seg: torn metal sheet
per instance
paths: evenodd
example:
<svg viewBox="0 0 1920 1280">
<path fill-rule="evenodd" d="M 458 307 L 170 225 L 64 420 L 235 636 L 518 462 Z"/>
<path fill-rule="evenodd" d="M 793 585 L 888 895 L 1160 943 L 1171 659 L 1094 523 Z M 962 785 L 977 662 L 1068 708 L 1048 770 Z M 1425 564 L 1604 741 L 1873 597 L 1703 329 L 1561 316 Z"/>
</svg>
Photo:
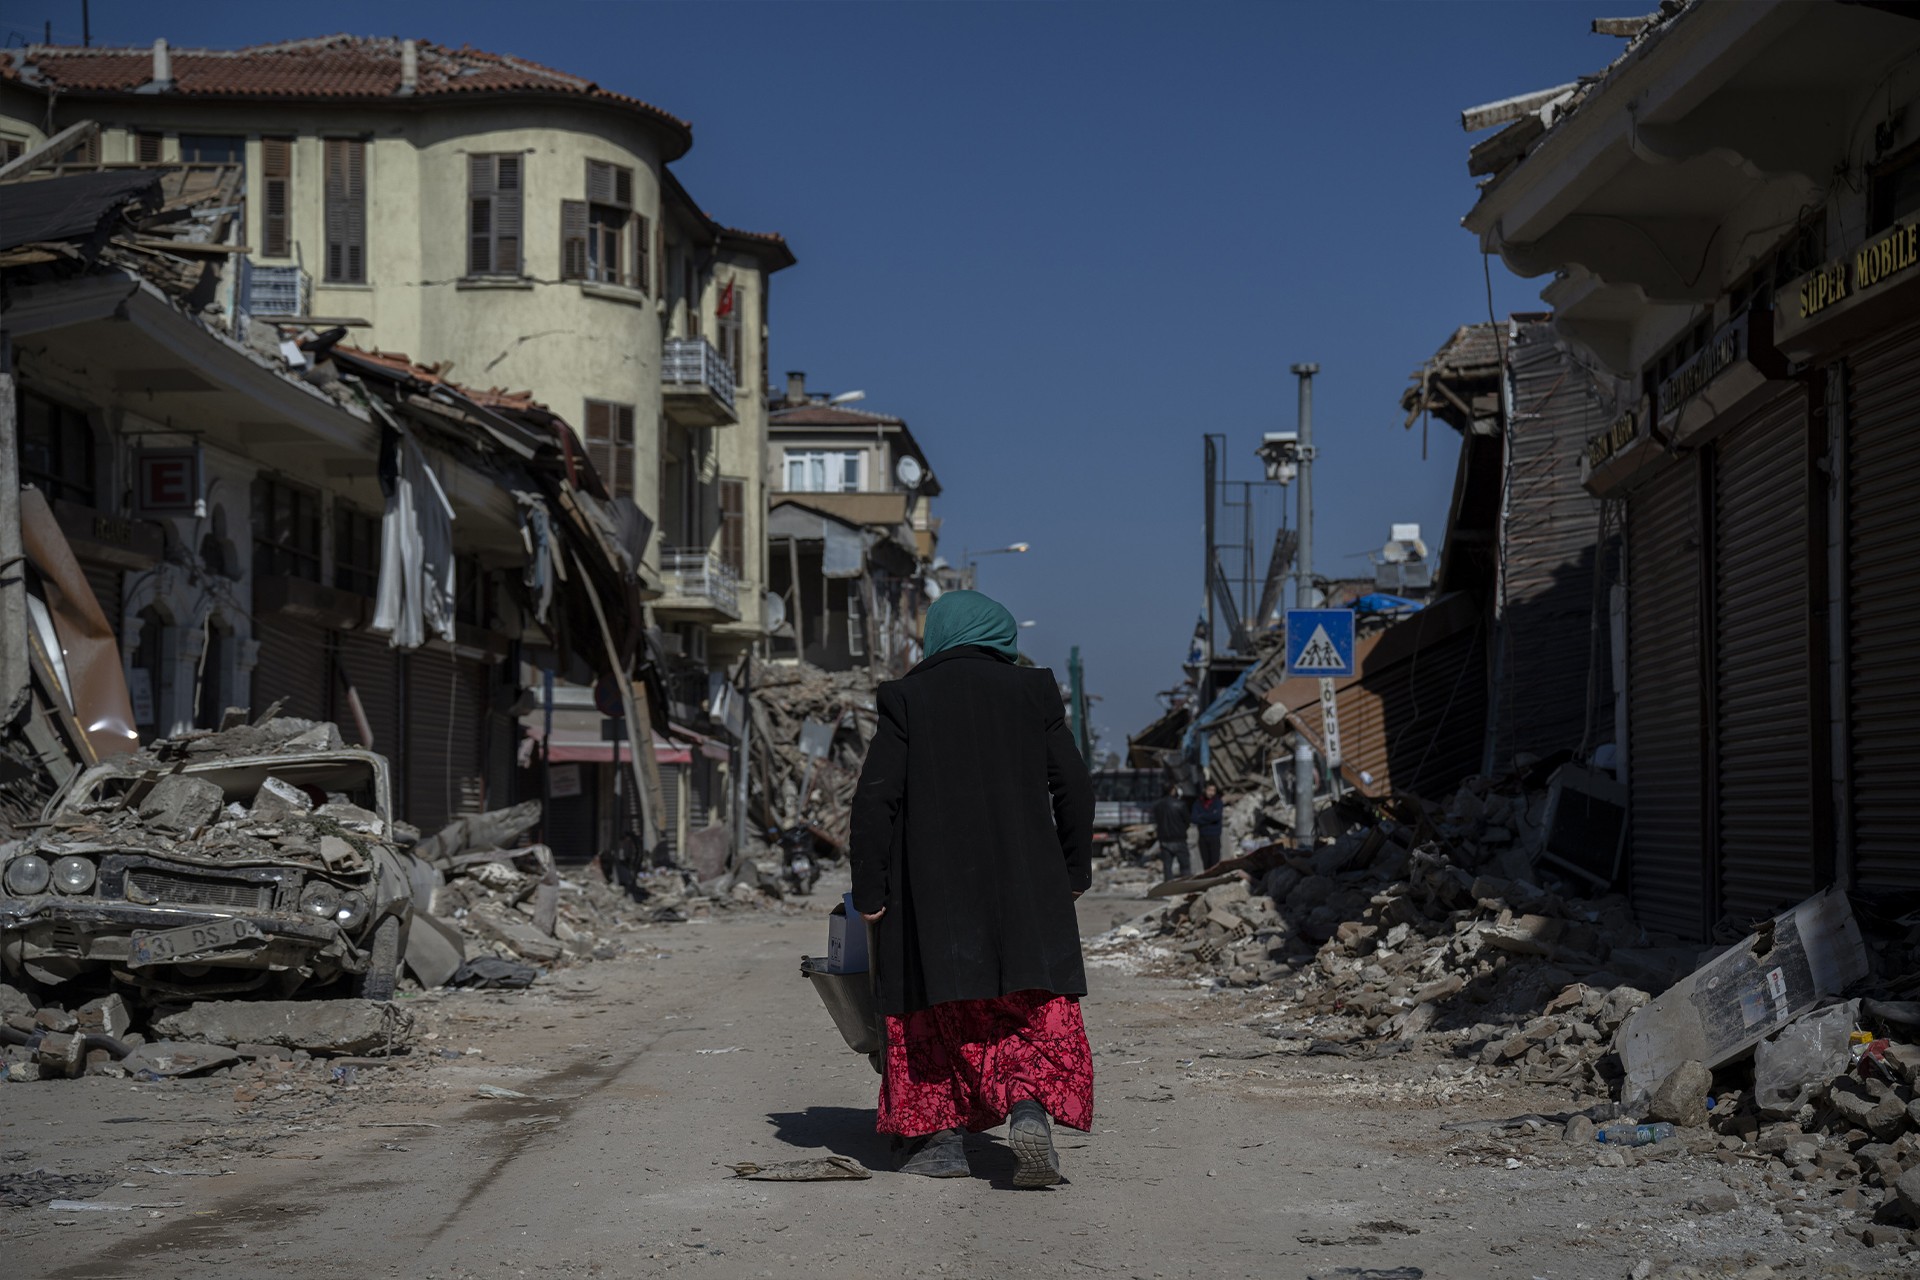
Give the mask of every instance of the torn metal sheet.
<svg viewBox="0 0 1920 1280">
<path fill-rule="evenodd" d="M 1868 959 L 1860 931 L 1844 894 L 1831 888 L 1766 923 L 1760 930 L 1704 965 L 1633 1014 L 1621 1026 L 1615 1045 L 1626 1071 L 1625 1099 L 1648 1096 L 1681 1062 L 1696 1060 L 1713 1069 L 1739 1058 L 1764 1039 L 1868 974 Z"/>
</svg>

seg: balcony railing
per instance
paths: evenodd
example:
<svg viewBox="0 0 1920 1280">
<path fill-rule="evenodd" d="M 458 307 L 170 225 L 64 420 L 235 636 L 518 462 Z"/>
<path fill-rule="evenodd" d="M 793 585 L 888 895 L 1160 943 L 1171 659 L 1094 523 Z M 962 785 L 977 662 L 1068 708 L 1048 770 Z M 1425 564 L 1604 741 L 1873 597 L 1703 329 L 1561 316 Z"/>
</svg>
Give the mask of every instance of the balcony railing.
<svg viewBox="0 0 1920 1280">
<path fill-rule="evenodd" d="M 717 350 L 703 338 L 669 339 L 664 346 L 662 367 L 663 382 L 670 388 L 703 389 L 721 402 L 731 414 L 735 409 L 735 383 L 733 371 Z"/>
<path fill-rule="evenodd" d="M 703 549 L 665 548 L 661 554 L 661 566 L 667 589 L 666 596 L 655 607 L 676 607 L 679 602 L 704 602 L 715 611 L 735 619 L 739 618 L 739 582 L 734 570 L 714 554 Z"/>
</svg>

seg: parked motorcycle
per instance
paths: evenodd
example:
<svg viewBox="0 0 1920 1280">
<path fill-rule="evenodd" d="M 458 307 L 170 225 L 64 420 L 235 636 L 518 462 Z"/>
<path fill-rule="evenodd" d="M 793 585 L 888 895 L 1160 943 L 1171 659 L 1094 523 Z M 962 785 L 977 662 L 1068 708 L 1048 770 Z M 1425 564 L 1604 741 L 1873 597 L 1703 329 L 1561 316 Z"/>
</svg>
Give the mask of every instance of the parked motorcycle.
<svg viewBox="0 0 1920 1280">
<path fill-rule="evenodd" d="M 766 840 L 780 849 L 782 858 L 782 877 L 787 892 L 797 896 L 809 896 L 820 872 L 816 832 L 804 822 L 786 829 L 768 828 Z"/>
</svg>

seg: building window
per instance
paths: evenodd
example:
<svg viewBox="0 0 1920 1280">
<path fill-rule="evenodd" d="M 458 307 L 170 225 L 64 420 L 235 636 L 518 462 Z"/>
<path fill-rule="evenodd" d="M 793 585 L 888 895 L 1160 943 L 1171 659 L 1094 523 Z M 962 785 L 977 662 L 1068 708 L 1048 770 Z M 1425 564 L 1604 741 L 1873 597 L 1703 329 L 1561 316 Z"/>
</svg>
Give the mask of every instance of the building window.
<svg viewBox="0 0 1920 1280">
<path fill-rule="evenodd" d="M 646 219 L 633 215 L 633 169 L 590 159 L 587 163 L 586 201 L 562 201 L 562 277 L 645 289 Z"/>
<path fill-rule="evenodd" d="M 685 336 L 692 338 L 702 337 L 698 275 L 690 250 L 683 250 L 681 258 L 682 294 L 685 306 Z"/>
<path fill-rule="evenodd" d="M 292 138 L 264 138 L 262 142 L 262 251 L 264 257 L 281 258 L 290 256 L 290 197 Z"/>
<path fill-rule="evenodd" d="M 522 271 L 522 155 L 516 154 L 476 154 L 469 156 L 468 249 L 467 271 L 470 276 L 519 276 Z"/>
<path fill-rule="evenodd" d="M 631 497 L 633 493 L 634 441 L 634 410 L 632 406 L 598 401 L 586 401 L 586 438 L 589 457 L 612 497 Z"/>
<path fill-rule="evenodd" d="M 337 589 L 368 597 L 377 595 L 379 570 L 381 521 L 338 499 L 334 507 L 334 585 Z"/>
<path fill-rule="evenodd" d="M 254 576 L 279 575 L 320 582 L 321 522 L 318 492 L 263 475 L 253 483 Z"/>
<path fill-rule="evenodd" d="M 157 164 L 163 161 L 163 134 L 148 132 L 136 132 L 133 136 L 135 162 L 141 164 Z"/>
<path fill-rule="evenodd" d="M 60 163 L 64 165 L 98 165 L 100 161 L 100 136 L 96 131 L 93 135 L 76 144 L 60 157 Z"/>
<path fill-rule="evenodd" d="M 719 551 L 721 561 L 738 576 L 745 576 L 746 524 L 745 499 L 746 483 L 743 479 L 723 477 L 718 481 L 718 497 L 720 524 Z"/>
<path fill-rule="evenodd" d="M 25 144 L 23 140 L 6 137 L 0 137 L 0 164 L 10 163 L 25 153 Z"/>
<path fill-rule="evenodd" d="M 91 506 L 95 503 L 96 452 L 94 435 L 84 413 L 24 391 L 17 399 L 18 461 L 22 481 L 41 489 L 49 500 L 63 499 Z"/>
<path fill-rule="evenodd" d="M 857 450 L 787 450 L 786 455 L 786 490 L 790 492 L 861 492 L 863 487 L 864 453 Z"/>
<path fill-rule="evenodd" d="M 864 657 L 866 652 L 866 624 L 864 606 L 859 582 L 848 579 L 845 583 L 846 594 L 847 640 L 848 654 L 853 657 Z"/>
<path fill-rule="evenodd" d="M 326 245 L 324 279 L 330 283 L 366 284 L 366 213 L 365 142 L 359 139 L 331 138 L 324 140 L 325 164 L 325 203 L 324 217 Z"/>
<path fill-rule="evenodd" d="M 245 139 L 239 136 L 183 134 L 179 138 L 180 162 L 191 164 L 228 164 L 245 166 Z"/>
<path fill-rule="evenodd" d="M 741 322 L 742 300 L 736 289 L 736 283 L 730 280 L 722 289 L 716 309 L 720 353 L 732 372 L 736 388 L 743 383 L 742 328 Z"/>
</svg>

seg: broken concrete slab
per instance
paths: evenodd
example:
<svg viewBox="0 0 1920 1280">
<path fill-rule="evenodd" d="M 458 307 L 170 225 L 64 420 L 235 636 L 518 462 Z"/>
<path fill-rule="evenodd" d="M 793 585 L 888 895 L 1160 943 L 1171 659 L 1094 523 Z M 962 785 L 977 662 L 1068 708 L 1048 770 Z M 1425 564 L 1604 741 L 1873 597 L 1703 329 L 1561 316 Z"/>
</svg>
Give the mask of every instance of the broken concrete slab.
<svg viewBox="0 0 1920 1280">
<path fill-rule="evenodd" d="M 1868 973 L 1866 948 L 1844 893 L 1828 889 L 1764 924 L 1760 930 L 1688 975 L 1623 1022 L 1614 1044 L 1627 1073 L 1623 1097 L 1629 1101 L 1647 1097 L 1679 1064 L 1692 1059 L 1712 1069 L 1735 1060 L 1796 1018 Z"/>
<path fill-rule="evenodd" d="M 190 1043 L 163 1040 L 141 1045 L 118 1064 L 135 1078 L 145 1075 L 168 1078 L 200 1074 L 233 1064 L 241 1060 L 237 1051 L 229 1047 L 200 1043 Z"/>
<path fill-rule="evenodd" d="M 423 987 L 430 989 L 445 985 L 459 969 L 465 958 L 465 941 L 456 926 L 417 908 L 412 915 L 403 962 L 408 970 Z"/>
<path fill-rule="evenodd" d="M 132 1028 L 131 1013 L 124 998 L 116 993 L 87 1002 L 74 1013 L 78 1029 L 88 1034 L 103 1034 L 117 1039 L 127 1034 Z"/>
<path fill-rule="evenodd" d="M 287 818 L 307 815 L 313 808 L 312 800 L 303 789 L 275 776 L 269 776 L 260 784 L 251 806 L 250 815 L 254 820 L 264 822 L 277 822 Z"/>
<path fill-rule="evenodd" d="M 495 903 L 486 903 L 475 907 L 468 913 L 467 920 L 482 936 L 505 945 L 524 959 L 537 963 L 549 964 L 560 960 L 565 954 L 565 948 L 553 938 L 542 933 L 526 918 Z"/>
<path fill-rule="evenodd" d="M 168 774 L 159 779 L 141 803 L 138 812 L 141 818 L 155 825 L 183 832 L 195 831 L 213 822 L 224 808 L 225 800 L 221 788 L 209 779 L 190 774 Z"/>
<path fill-rule="evenodd" d="M 220 1045 L 274 1045 L 326 1054 L 360 1054 L 383 1048 L 391 1041 L 396 1045 L 408 1042 L 412 1019 L 387 1012 L 389 1007 L 374 1001 L 346 999 L 318 1001 L 204 1001 L 154 1021 L 154 1033 L 174 1039 L 204 1041 Z"/>
<path fill-rule="evenodd" d="M 1708 1122 L 1708 1097 L 1712 1084 L 1712 1075 L 1701 1062 L 1689 1060 L 1675 1067 L 1654 1091 L 1648 1106 L 1648 1116 L 1654 1121 L 1667 1121 L 1681 1127 L 1702 1127 Z"/>
</svg>

